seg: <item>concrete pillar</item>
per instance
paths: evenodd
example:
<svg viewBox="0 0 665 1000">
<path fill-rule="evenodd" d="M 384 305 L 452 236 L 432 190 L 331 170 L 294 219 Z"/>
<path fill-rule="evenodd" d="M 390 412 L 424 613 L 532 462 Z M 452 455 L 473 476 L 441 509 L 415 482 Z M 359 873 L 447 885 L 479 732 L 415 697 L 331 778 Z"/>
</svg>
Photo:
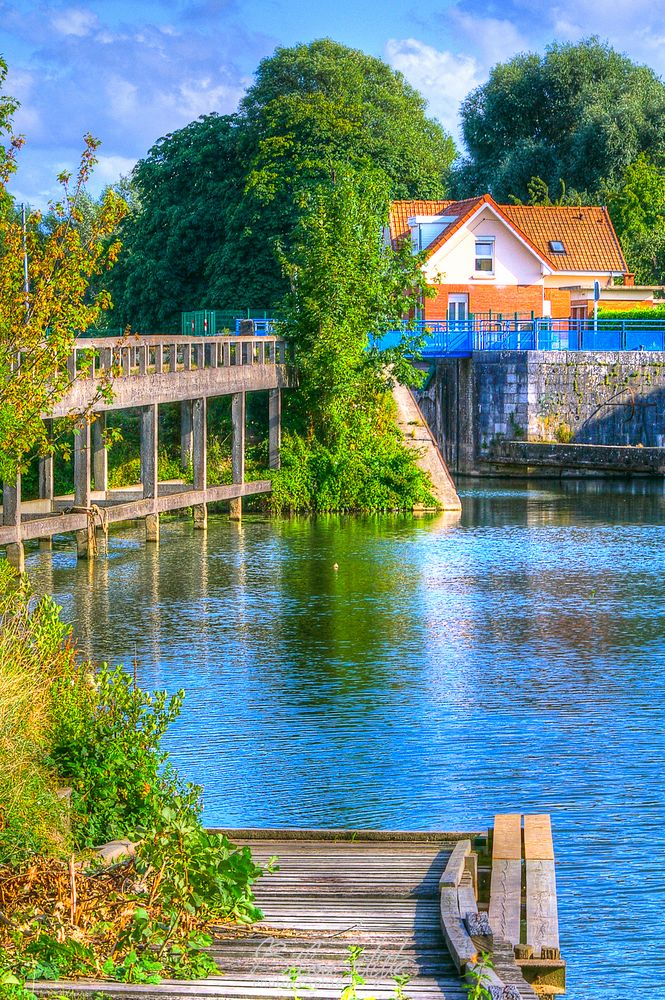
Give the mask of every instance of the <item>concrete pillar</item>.
<svg viewBox="0 0 665 1000">
<path fill-rule="evenodd" d="M 268 418 L 269 440 L 269 468 L 274 469 L 280 469 L 281 429 L 281 389 L 277 388 L 269 391 L 269 414 Z"/>
<path fill-rule="evenodd" d="M 106 425 L 106 413 L 102 412 L 97 414 L 91 430 L 94 489 L 106 493 L 108 489 L 108 454 L 105 437 Z"/>
<path fill-rule="evenodd" d="M 181 403 L 181 467 L 186 468 L 193 462 L 193 431 L 192 400 L 183 400 Z"/>
<path fill-rule="evenodd" d="M 457 359 L 457 398 L 458 402 L 457 425 L 457 459 L 456 468 L 458 472 L 467 473 L 475 471 L 476 461 L 477 413 L 475 403 L 474 374 L 474 362 L 472 357 L 467 359 Z"/>
<path fill-rule="evenodd" d="M 140 439 L 140 451 L 141 477 L 144 499 L 157 499 L 158 495 L 158 404 L 150 404 L 141 408 Z M 159 542 L 159 513 L 154 511 L 147 515 L 145 521 L 147 542 Z"/>
<path fill-rule="evenodd" d="M 89 508 L 91 504 L 91 435 L 90 426 L 86 420 L 81 420 L 77 426 L 74 438 L 74 505 L 78 507 Z M 86 559 L 94 555 L 94 528 L 90 520 L 88 526 L 76 532 L 77 553 L 79 558 Z"/>
<path fill-rule="evenodd" d="M 192 400 L 192 433 L 193 453 L 192 457 L 193 469 L 193 486 L 195 490 L 205 490 L 207 486 L 207 400 L 203 398 Z M 207 503 L 193 506 L 194 528 L 202 530 L 207 529 Z"/>
<path fill-rule="evenodd" d="M 13 482 L 4 481 L 3 486 L 3 525 L 15 528 L 15 540 L 6 546 L 6 554 L 8 562 L 21 573 L 25 572 L 25 551 L 21 536 L 21 478 L 19 473 Z"/>
<path fill-rule="evenodd" d="M 54 487 L 54 457 L 52 452 L 48 454 L 40 457 L 38 461 L 38 480 L 39 498 L 48 501 L 48 511 L 53 511 Z M 50 551 L 52 548 L 52 536 L 46 536 L 39 539 L 39 548 L 43 551 Z M 52 425 L 50 421 L 47 421 L 47 430 L 50 442 L 52 438 Z"/>
<path fill-rule="evenodd" d="M 242 392 L 232 394 L 232 481 L 235 485 L 244 483 L 245 467 L 246 406 L 246 394 Z M 242 497 L 230 500 L 229 514 L 232 520 L 240 519 L 242 515 Z"/>
</svg>

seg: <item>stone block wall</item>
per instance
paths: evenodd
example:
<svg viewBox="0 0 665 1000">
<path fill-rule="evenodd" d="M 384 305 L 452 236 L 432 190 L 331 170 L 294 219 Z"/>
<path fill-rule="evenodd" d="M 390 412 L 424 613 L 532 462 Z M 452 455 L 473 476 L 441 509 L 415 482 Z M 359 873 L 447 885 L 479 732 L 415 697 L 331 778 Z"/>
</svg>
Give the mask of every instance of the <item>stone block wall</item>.
<svg viewBox="0 0 665 1000">
<path fill-rule="evenodd" d="M 665 352 L 475 352 L 471 359 L 442 359 L 437 361 L 426 389 L 418 395 L 421 408 L 452 471 L 477 472 L 502 442 L 512 440 L 623 446 L 665 447 Z"/>
</svg>

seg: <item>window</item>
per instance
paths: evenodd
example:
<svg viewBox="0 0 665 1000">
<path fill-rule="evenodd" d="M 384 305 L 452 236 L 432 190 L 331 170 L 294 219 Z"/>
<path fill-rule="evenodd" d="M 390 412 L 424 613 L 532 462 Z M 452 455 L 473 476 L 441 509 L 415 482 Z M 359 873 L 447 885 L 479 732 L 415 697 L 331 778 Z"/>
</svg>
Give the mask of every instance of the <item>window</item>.
<svg viewBox="0 0 665 1000">
<path fill-rule="evenodd" d="M 481 239 L 477 239 L 475 243 L 475 271 L 489 274 L 493 274 L 494 270 L 494 246 L 495 248 L 494 238 L 485 238 Z"/>
<path fill-rule="evenodd" d="M 565 247 L 563 242 L 554 240 L 549 242 L 550 249 L 552 253 L 561 254 L 565 254 L 566 252 Z"/>
</svg>

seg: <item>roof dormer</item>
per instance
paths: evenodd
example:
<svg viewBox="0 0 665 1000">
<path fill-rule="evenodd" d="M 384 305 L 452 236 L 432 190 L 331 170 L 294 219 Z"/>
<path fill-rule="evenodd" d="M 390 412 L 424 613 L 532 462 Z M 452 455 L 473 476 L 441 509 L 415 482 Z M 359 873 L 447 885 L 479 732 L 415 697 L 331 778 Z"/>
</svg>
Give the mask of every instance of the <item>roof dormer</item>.
<svg viewBox="0 0 665 1000">
<path fill-rule="evenodd" d="M 408 223 L 411 233 L 412 244 L 414 253 L 418 253 L 430 245 L 443 231 L 449 225 L 457 221 L 457 215 L 436 215 L 432 216 L 416 215 L 408 218 Z"/>
</svg>

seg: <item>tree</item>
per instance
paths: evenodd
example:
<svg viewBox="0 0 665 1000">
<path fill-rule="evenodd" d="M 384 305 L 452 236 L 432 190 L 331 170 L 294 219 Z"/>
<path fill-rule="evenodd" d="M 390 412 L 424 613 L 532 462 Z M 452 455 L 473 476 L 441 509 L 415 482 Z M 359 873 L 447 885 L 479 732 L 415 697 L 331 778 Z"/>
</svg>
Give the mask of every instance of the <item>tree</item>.
<svg viewBox="0 0 665 1000">
<path fill-rule="evenodd" d="M 642 153 L 626 170 L 617 189 L 609 192 L 608 206 L 612 220 L 622 245 L 630 269 L 635 272 L 637 282 L 645 284 L 665 284 L 665 169 L 655 164 Z"/>
<path fill-rule="evenodd" d="M 456 169 L 454 182 L 459 196 L 488 190 L 501 202 L 512 196 L 527 201 L 530 180 L 539 176 L 551 191 L 557 189 L 562 178 L 571 197 L 594 198 L 604 182 L 614 187 L 626 169 L 644 151 L 658 164 L 665 158 L 665 85 L 649 67 L 637 65 L 594 37 L 575 44 L 551 44 L 542 58 L 535 53 L 520 55 L 494 68 L 487 83 L 473 91 L 462 103 L 463 134 L 469 155 Z"/>
<path fill-rule="evenodd" d="M 128 220 L 121 235 L 127 251 L 112 282 L 113 291 L 124 281 L 127 290 L 117 299 L 122 318 L 144 329 L 156 326 L 174 328 L 180 310 L 205 306 L 236 308 L 251 305 L 272 309 L 287 289 L 275 251 L 289 246 L 300 215 L 299 192 L 329 176 L 331 163 L 345 161 L 359 170 L 370 164 L 386 173 L 391 197 L 442 197 L 455 148 L 440 126 L 426 117 L 424 99 L 382 61 L 325 39 L 291 48 L 281 48 L 259 65 L 256 78 L 235 116 L 208 115 L 160 141 L 137 166 L 133 177 L 143 209 L 137 218 Z"/>
<path fill-rule="evenodd" d="M 89 302 L 86 297 L 90 279 L 114 263 L 120 244 L 108 240 L 123 215 L 124 203 L 109 192 L 96 219 L 90 222 L 85 235 L 80 227 L 82 216 L 79 205 L 86 182 L 95 163 L 98 140 L 86 135 L 79 171 L 73 185 L 68 173 L 61 174 L 62 198 L 51 206 L 55 221 L 46 232 L 40 225 L 40 213 L 31 213 L 25 233 L 6 186 L 15 168 L 15 152 L 22 142 L 12 135 L 11 118 L 16 103 L 3 98 L 0 102 L 0 129 L 10 140 L 0 156 L 0 356 L 0 477 L 11 478 L 34 448 L 47 449 L 48 443 L 42 416 L 66 393 L 69 383 L 66 365 L 77 332 L 84 331 L 95 322 L 101 310 L 110 306 L 109 293 L 103 292 Z M 24 282 L 24 263 L 27 254 L 29 281 L 27 291 Z M 1 64 L 0 83 L 7 69 Z"/>
<path fill-rule="evenodd" d="M 285 332 L 296 350 L 299 375 L 299 392 L 287 395 L 286 426 L 289 430 L 283 447 L 283 470 L 274 484 L 274 506 L 324 509 L 395 507 L 409 506 L 428 497 L 427 485 L 401 441 L 391 408 L 389 387 L 394 377 L 416 376 L 404 354 L 409 341 L 389 354 L 372 349 L 373 338 L 401 324 L 402 318 L 423 295 L 430 294 L 421 267 L 422 261 L 407 244 L 395 249 L 383 241 L 382 228 L 388 213 L 389 185 L 383 172 L 338 162 L 320 183 L 303 188 L 298 199 L 301 214 L 290 249 L 281 256 L 291 289 L 285 301 Z"/>
</svg>

